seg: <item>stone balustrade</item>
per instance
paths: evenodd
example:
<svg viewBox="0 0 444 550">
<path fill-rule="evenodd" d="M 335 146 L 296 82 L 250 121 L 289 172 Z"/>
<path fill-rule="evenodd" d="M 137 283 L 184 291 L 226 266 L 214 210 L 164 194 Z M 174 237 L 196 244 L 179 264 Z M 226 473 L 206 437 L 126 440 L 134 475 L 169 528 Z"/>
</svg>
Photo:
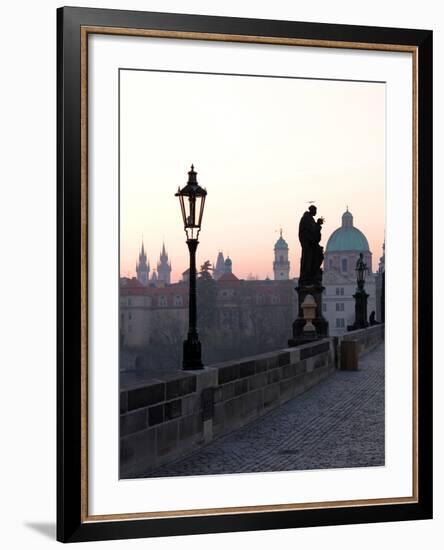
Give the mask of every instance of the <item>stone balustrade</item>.
<svg viewBox="0 0 444 550">
<path fill-rule="evenodd" d="M 305 391 L 330 375 L 338 365 L 340 343 L 337 338 L 327 338 L 309 344 L 209 366 L 200 371 L 179 371 L 124 389 L 120 393 L 120 478 L 129 478 L 138 476 L 184 455 L 216 438 L 239 428 Z M 365 353 L 383 340 L 383 324 L 346 334 L 341 339 L 352 338 L 360 341 L 360 353 Z"/>
</svg>

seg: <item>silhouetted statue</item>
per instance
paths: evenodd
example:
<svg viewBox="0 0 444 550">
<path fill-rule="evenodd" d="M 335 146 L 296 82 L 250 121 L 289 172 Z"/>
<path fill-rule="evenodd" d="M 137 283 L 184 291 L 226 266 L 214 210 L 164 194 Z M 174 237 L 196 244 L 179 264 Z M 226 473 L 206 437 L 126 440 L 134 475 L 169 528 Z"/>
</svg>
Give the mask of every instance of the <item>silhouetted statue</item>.
<svg viewBox="0 0 444 550">
<path fill-rule="evenodd" d="M 312 204 L 300 219 L 299 228 L 299 238 L 302 250 L 301 255 L 299 283 L 295 290 L 298 294 L 298 315 L 293 324 L 293 338 L 288 340 L 288 346 L 298 346 L 311 341 L 325 338 L 328 334 L 328 322 L 322 315 L 322 293 L 324 289 L 322 285 L 322 271 L 321 266 L 324 258 L 323 247 L 319 244 L 321 240 L 321 231 L 324 221 L 322 217 L 314 219 L 318 209 Z M 302 306 L 307 298 L 316 304 L 315 315 L 311 322 L 315 329 L 309 332 L 305 329 L 307 321 Z"/>
<path fill-rule="evenodd" d="M 316 206 L 311 205 L 308 210 L 303 215 L 299 224 L 299 239 L 301 244 L 302 250 L 300 268 L 299 286 L 322 285 L 322 271 L 321 266 L 324 258 L 323 247 L 319 245 L 321 238 L 321 230 L 324 220 L 322 217 L 314 220 L 317 210 Z"/>
</svg>

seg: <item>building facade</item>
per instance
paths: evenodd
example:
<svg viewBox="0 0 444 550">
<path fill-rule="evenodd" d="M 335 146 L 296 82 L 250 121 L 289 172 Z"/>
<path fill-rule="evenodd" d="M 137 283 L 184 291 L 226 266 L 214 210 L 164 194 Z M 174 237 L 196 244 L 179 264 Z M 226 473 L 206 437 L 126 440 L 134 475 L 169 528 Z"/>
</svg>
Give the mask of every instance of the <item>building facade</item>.
<svg viewBox="0 0 444 550">
<path fill-rule="evenodd" d="M 380 257 L 378 269 L 376 276 L 376 319 L 380 322 L 384 322 L 385 318 L 385 241 L 383 247 L 383 252 L 381 257 Z"/>
<path fill-rule="evenodd" d="M 329 336 L 339 336 L 347 331 L 347 327 L 353 324 L 355 320 L 355 301 L 353 297 L 356 291 L 356 263 L 361 252 L 368 269 L 366 277 L 365 288 L 368 295 L 368 314 L 376 310 L 376 298 L 375 275 L 372 271 L 372 256 L 366 236 L 354 225 L 353 215 L 347 209 L 342 216 L 341 226 L 332 233 L 327 242 L 324 257 L 324 264 L 323 285 L 325 289 L 323 296 L 323 314 L 329 323 Z"/>
</svg>

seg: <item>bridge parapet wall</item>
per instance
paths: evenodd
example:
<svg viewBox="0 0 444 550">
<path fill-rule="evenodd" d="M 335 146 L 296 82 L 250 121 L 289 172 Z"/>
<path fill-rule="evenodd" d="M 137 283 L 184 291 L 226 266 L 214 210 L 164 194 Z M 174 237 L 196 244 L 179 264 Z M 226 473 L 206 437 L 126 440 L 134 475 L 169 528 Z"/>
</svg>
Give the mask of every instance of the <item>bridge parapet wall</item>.
<svg viewBox="0 0 444 550">
<path fill-rule="evenodd" d="M 370 351 L 384 341 L 385 333 L 385 324 L 378 324 L 362 329 L 353 331 L 346 333 L 338 338 L 338 342 L 345 341 L 356 340 L 359 345 L 359 355 L 362 355 Z M 338 347 L 340 350 L 340 345 Z"/>
<path fill-rule="evenodd" d="M 120 391 L 120 478 L 130 478 L 145 473 L 174 460 L 222 435 L 238 429 L 314 386 L 334 372 L 339 360 L 340 341 L 336 337 L 322 340 L 294 348 L 289 348 L 237 360 L 211 365 L 200 371 L 178 371 Z M 344 335 L 341 339 L 357 339 L 360 343 L 360 354 L 365 353 L 380 343 L 383 337 L 383 325 Z"/>
</svg>

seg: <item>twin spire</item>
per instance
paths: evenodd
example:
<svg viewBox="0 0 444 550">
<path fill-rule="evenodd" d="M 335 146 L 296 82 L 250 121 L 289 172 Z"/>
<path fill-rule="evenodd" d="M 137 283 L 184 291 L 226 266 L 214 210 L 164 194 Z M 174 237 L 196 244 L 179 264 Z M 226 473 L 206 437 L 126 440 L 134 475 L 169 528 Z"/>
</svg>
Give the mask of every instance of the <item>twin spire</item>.
<svg viewBox="0 0 444 550">
<path fill-rule="evenodd" d="M 159 282 L 163 284 L 171 284 L 171 275 L 172 267 L 168 257 L 168 254 L 166 250 L 165 243 L 163 242 L 161 251 L 159 255 L 159 260 L 157 264 L 157 274 L 154 268 L 150 277 L 151 270 L 149 261 L 147 259 L 147 254 L 145 250 L 143 235 L 142 238 L 141 248 L 139 254 L 139 260 L 136 264 L 136 268 L 137 278 L 143 286 L 148 286 L 149 283 L 156 284 Z"/>
</svg>

